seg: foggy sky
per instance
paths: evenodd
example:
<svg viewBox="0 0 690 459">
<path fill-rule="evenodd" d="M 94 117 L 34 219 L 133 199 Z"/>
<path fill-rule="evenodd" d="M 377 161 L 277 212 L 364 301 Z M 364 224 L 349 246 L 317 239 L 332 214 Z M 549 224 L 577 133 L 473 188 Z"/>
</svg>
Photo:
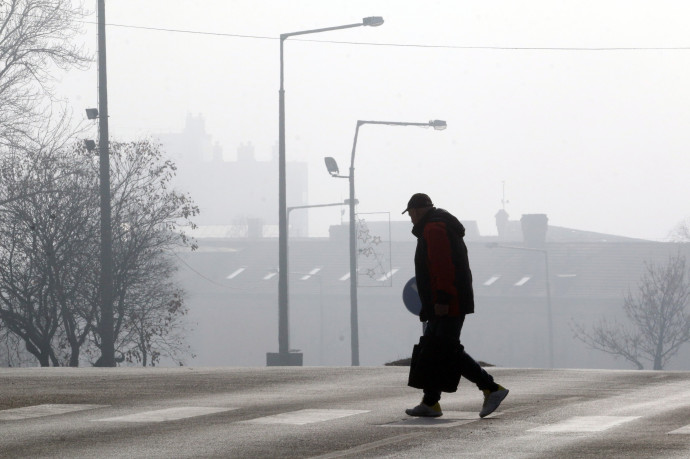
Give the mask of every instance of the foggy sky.
<svg viewBox="0 0 690 459">
<path fill-rule="evenodd" d="M 240 142 L 253 142 L 259 159 L 268 160 L 278 138 L 279 34 L 354 23 L 367 16 L 383 16 L 386 24 L 291 38 L 285 43 L 285 67 L 287 159 L 309 162 L 310 204 L 342 201 L 348 194 L 347 181 L 331 179 L 323 165 L 323 156 L 334 156 L 346 174 L 357 120 L 425 122 L 431 119 L 447 120 L 447 131 L 369 125 L 361 128 L 355 165 L 360 212 L 389 211 L 396 220 L 412 192 L 422 191 L 463 220 L 477 220 L 483 234 L 495 233 L 493 216 L 501 206 L 502 182 L 506 184 L 507 212 L 516 220 L 524 213 L 547 213 L 551 224 L 641 238 L 663 239 L 677 222 L 689 216 L 687 175 L 690 168 L 690 40 L 686 26 L 690 5 L 683 1 L 529 1 L 291 0 L 121 0 L 106 2 L 108 24 L 251 36 L 256 38 L 137 29 L 115 26 L 107 28 L 110 138 L 124 140 L 181 130 L 187 113 L 204 114 L 208 133 L 223 146 L 226 159 L 233 160 Z M 70 101 L 77 118 L 97 102 L 97 71 L 95 63 L 86 71 L 71 71 L 62 77 L 58 91 Z M 310 234 L 322 237 L 340 218 L 339 208 L 310 210 Z M 96 55 L 96 14 L 84 27 L 84 46 Z"/>
</svg>

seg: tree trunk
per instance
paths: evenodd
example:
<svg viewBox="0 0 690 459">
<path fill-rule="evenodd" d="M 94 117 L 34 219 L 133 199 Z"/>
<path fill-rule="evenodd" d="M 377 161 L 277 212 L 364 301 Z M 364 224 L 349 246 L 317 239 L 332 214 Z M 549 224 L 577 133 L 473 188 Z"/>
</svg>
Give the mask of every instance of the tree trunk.
<svg viewBox="0 0 690 459">
<path fill-rule="evenodd" d="M 77 345 L 76 346 L 72 345 L 71 348 L 70 358 L 69 365 L 71 367 L 78 367 L 79 365 L 80 347 L 81 346 Z"/>
<path fill-rule="evenodd" d="M 59 361 L 52 348 L 49 348 L 49 357 L 54 367 L 60 366 L 59 365 Z"/>
<path fill-rule="evenodd" d="M 662 355 L 664 347 L 663 345 L 664 327 L 662 327 L 662 330 L 658 338 L 654 355 L 653 370 L 662 370 Z"/>
<path fill-rule="evenodd" d="M 141 334 L 140 332 L 139 336 L 141 352 L 142 352 L 142 366 L 145 367 L 147 366 L 148 355 L 147 352 L 146 341 L 142 332 Z"/>
<path fill-rule="evenodd" d="M 40 366 L 43 367 L 49 367 L 50 365 L 50 357 L 48 353 L 44 351 L 41 351 L 37 357 L 39 361 Z"/>
<path fill-rule="evenodd" d="M 46 367 L 50 366 L 50 362 L 48 353 L 44 350 L 37 348 L 28 338 L 24 337 L 25 345 L 27 351 L 35 357 L 38 361 L 41 367 Z"/>
</svg>

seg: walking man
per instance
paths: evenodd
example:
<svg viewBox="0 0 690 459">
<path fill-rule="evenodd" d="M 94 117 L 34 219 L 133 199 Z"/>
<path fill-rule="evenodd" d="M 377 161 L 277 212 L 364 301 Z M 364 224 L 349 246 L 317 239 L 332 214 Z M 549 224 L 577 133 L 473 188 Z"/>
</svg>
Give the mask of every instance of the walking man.
<svg viewBox="0 0 690 459">
<path fill-rule="evenodd" d="M 466 314 L 474 313 L 474 303 L 471 273 L 466 246 L 464 242 L 465 229 L 458 219 L 448 212 L 435 207 L 427 194 L 416 193 L 410 199 L 404 213 L 408 212 L 413 224 L 412 233 L 418 238 L 414 261 L 417 287 L 422 304 L 419 320 L 425 323 L 424 336 L 435 336 L 453 342 L 458 342 Z M 462 350 L 460 359 L 461 375 L 475 384 L 484 393 L 484 403 L 479 414 L 482 418 L 494 412 L 509 393 L 508 389 L 494 382 L 493 377 L 489 374 L 469 355 Z M 409 416 L 436 417 L 443 415 L 440 405 L 441 391 L 434 387 L 425 387 L 422 402 L 413 408 L 405 410 Z"/>
</svg>

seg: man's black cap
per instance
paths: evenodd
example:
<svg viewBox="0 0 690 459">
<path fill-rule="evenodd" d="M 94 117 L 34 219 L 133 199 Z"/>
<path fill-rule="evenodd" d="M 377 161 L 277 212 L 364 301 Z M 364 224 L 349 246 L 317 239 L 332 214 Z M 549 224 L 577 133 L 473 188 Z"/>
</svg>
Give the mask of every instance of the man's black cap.
<svg viewBox="0 0 690 459">
<path fill-rule="evenodd" d="M 402 213 L 403 214 L 411 209 L 433 207 L 433 204 L 429 196 L 423 193 L 417 193 L 412 196 L 408 202 L 407 207 Z"/>
</svg>

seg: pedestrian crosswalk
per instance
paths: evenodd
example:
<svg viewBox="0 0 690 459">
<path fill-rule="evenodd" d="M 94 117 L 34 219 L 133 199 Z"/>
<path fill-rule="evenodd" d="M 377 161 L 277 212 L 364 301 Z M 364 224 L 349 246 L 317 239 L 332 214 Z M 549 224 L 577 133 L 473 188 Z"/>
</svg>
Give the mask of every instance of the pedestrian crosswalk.
<svg viewBox="0 0 690 459">
<path fill-rule="evenodd" d="M 158 423 L 181 420 L 203 416 L 242 410 L 236 407 L 208 406 L 178 406 L 153 410 L 149 409 L 140 410 L 134 408 L 132 412 L 123 415 L 103 417 L 91 414 L 90 421 L 109 423 Z M 574 433 L 599 433 L 614 429 L 628 423 L 641 420 L 645 416 L 617 416 L 594 415 L 590 416 L 572 416 L 525 430 L 531 433 L 553 434 Z M 333 421 L 337 419 L 366 415 L 373 410 L 339 409 L 302 409 L 237 421 L 246 424 L 298 426 Z M 52 418 L 73 413 L 89 411 L 96 414 L 99 409 L 114 409 L 108 405 L 86 404 L 41 404 L 26 407 L 0 410 L 0 423 L 42 418 Z M 405 417 L 374 425 L 381 427 L 421 428 L 450 428 L 477 422 L 486 422 L 473 412 L 447 411 L 442 418 L 421 418 Z M 690 435 L 690 423 L 667 432 L 674 435 Z M 490 418 L 502 417 L 502 413 L 496 412 Z"/>
<path fill-rule="evenodd" d="M 361 414 L 368 413 L 370 410 L 350 410 L 328 409 L 306 409 L 302 410 L 278 414 L 249 420 L 244 422 L 255 424 L 278 424 L 301 425 L 327 421 L 340 418 Z"/>
<path fill-rule="evenodd" d="M 686 425 L 686 426 L 680 428 L 672 431 L 667 433 L 671 434 L 688 435 L 690 435 L 690 425 Z"/>
<path fill-rule="evenodd" d="M 637 419 L 640 416 L 577 416 L 552 424 L 530 429 L 533 432 L 551 432 L 558 433 L 571 432 L 575 433 L 592 432 L 600 432 Z"/>
<path fill-rule="evenodd" d="M 403 420 L 397 421 L 382 425 L 384 427 L 415 428 L 447 428 L 454 427 L 475 422 L 480 420 L 477 412 L 455 412 L 446 410 L 441 418 L 407 417 Z M 494 413 L 494 417 L 500 416 L 500 413 Z"/>
<path fill-rule="evenodd" d="M 100 419 L 95 421 L 108 422 L 160 422 L 171 421 L 217 413 L 233 410 L 236 408 L 206 407 L 194 407 L 185 406 L 181 407 L 177 407 L 150 411 L 146 411 L 127 415 Z"/>
<path fill-rule="evenodd" d="M 18 408 L 0 410 L 0 421 L 12 421 L 49 416 L 94 409 L 103 407 L 106 405 L 80 404 L 42 404 Z"/>
</svg>

